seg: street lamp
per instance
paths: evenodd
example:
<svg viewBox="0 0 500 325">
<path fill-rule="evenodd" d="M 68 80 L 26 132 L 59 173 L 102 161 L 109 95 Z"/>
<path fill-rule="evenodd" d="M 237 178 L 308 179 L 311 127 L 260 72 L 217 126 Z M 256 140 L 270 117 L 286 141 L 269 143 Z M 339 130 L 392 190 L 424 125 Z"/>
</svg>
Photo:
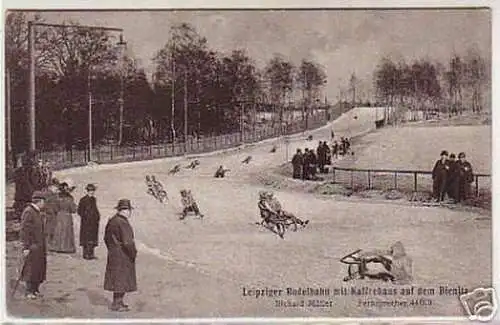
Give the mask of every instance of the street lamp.
<svg viewBox="0 0 500 325">
<path fill-rule="evenodd" d="M 30 150 L 34 152 L 36 149 L 36 128 L 35 119 L 36 115 L 35 100 L 35 31 L 35 26 L 62 28 L 77 28 L 93 30 L 118 31 L 123 33 L 123 29 L 119 28 L 115 28 L 95 26 L 73 25 L 40 23 L 31 21 L 28 21 L 28 51 L 30 59 L 29 70 L 30 68 L 28 92 L 29 104 L 29 121 L 30 143 Z"/>
<path fill-rule="evenodd" d="M 119 124 L 119 137 L 118 144 L 121 145 L 123 140 L 123 122 L 124 116 L 123 118 L 124 112 L 124 81 L 125 59 L 125 52 L 127 43 L 123 40 L 123 36 L 124 35 L 120 34 L 119 41 L 117 44 L 121 49 L 121 58 L 120 81 L 120 89 L 119 108 L 120 114 L 119 119 L 120 117 Z"/>
</svg>

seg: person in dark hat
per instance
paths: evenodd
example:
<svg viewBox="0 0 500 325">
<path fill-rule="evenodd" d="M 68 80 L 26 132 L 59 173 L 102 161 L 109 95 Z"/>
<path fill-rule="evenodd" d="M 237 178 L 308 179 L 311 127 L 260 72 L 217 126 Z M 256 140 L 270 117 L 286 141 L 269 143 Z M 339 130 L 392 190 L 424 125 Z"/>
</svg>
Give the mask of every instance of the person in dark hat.
<svg viewBox="0 0 500 325">
<path fill-rule="evenodd" d="M 460 167 L 459 163 L 456 159 L 456 155 L 452 152 L 449 157 L 448 164 L 449 168 L 446 180 L 446 192 L 451 200 L 455 203 L 459 203 L 459 195 L 460 173 Z"/>
<path fill-rule="evenodd" d="M 470 194 L 471 190 L 471 183 L 473 182 L 474 178 L 472 165 L 466 160 L 466 156 L 464 152 L 460 152 L 458 156 L 459 160 L 458 159 L 459 171 L 459 187 L 458 200 L 461 201 L 467 200 Z"/>
<path fill-rule="evenodd" d="M 436 161 L 436 162 L 432 171 L 433 187 L 433 196 L 436 202 L 440 202 L 444 200 L 444 196 L 446 192 L 446 181 L 449 168 L 448 161 L 448 152 L 445 150 L 443 150 L 440 155 L 440 159 Z"/>
<path fill-rule="evenodd" d="M 129 222 L 133 208 L 129 199 L 120 199 L 115 209 L 117 210 L 116 214 L 110 218 L 105 228 L 104 241 L 106 245 L 108 253 L 104 282 L 104 290 L 113 292 L 113 300 L 110 309 L 113 311 L 128 311 L 129 307 L 123 301 L 125 294 L 129 292 L 133 292 L 137 290 L 136 272 L 136 263 L 137 250 L 135 245 L 133 229 Z"/>
<path fill-rule="evenodd" d="M 296 153 L 292 158 L 292 162 L 291 160 L 293 171 L 293 178 L 296 179 L 300 179 L 302 175 L 303 157 L 301 150 L 302 149 L 297 149 Z"/>
<path fill-rule="evenodd" d="M 22 244 L 24 263 L 21 273 L 21 279 L 26 282 L 26 298 L 31 299 L 35 299 L 41 296 L 39 289 L 40 284 L 46 280 L 47 258 L 46 236 L 45 227 L 45 216 L 41 211 L 45 208 L 46 193 L 41 191 L 35 191 L 32 195 L 30 202 L 23 211 L 21 218 L 20 240 Z"/>
<path fill-rule="evenodd" d="M 72 180 L 66 179 L 59 183 L 59 189 L 57 207 L 57 211 L 51 240 L 48 241 L 48 247 L 49 251 L 60 253 L 67 253 L 72 254 L 76 252 L 73 214 L 77 212 L 77 206 L 74 198 L 72 192 L 75 188 Z"/>
<path fill-rule="evenodd" d="M 305 148 L 304 155 L 303 153 L 302 160 L 302 179 L 305 180 L 309 179 L 310 175 L 310 159 L 309 148 Z"/>
<path fill-rule="evenodd" d="M 100 217 L 100 213 L 97 207 L 96 199 L 95 195 L 96 187 L 93 183 L 86 186 L 86 195 L 81 198 L 78 204 L 77 212 L 81 219 L 80 230 L 80 236 L 79 240 L 83 250 L 83 258 L 87 260 L 96 259 L 94 252 L 95 249 L 98 245 L 98 237 Z"/>
</svg>

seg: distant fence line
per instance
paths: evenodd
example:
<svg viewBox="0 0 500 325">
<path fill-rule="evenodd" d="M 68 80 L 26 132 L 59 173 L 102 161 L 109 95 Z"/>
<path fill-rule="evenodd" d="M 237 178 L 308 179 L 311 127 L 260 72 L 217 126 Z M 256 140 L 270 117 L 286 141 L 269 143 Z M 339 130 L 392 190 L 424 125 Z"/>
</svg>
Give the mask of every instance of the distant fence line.
<svg viewBox="0 0 500 325">
<path fill-rule="evenodd" d="M 276 137 L 290 135 L 318 128 L 325 125 L 328 121 L 328 113 L 324 111 L 308 117 L 307 122 L 300 120 L 294 121 L 286 125 L 269 126 L 264 128 L 247 131 L 195 139 L 179 142 L 172 142 L 160 144 L 128 145 L 103 145 L 93 146 L 91 154 L 87 148 L 83 149 L 72 149 L 68 150 L 64 149 L 47 151 L 41 150 L 36 153 L 36 158 L 50 163 L 52 169 L 57 170 L 85 165 L 91 161 L 95 161 L 99 163 L 114 163 L 130 161 L 136 161 L 179 156 L 191 154 L 200 154 L 225 149 L 233 148 L 246 143 L 252 143 Z M 11 179 L 14 168 L 10 159 L 6 159 L 6 173 L 7 179 Z"/>
<path fill-rule="evenodd" d="M 415 170 L 370 169 L 353 168 L 333 167 L 333 182 L 351 186 L 351 188 L 364 186 L 367 189 L 391 188 L 395 189 L 402 188 L 408 189 L 409 184 L 414 192 L 424 191 L 432 189 L 432 177 L 428 177 L 433 173 L 429 171 Z M 491 189 L 491 174 L 474 174 L 474 179 L 475 195 L 478 196 L 480 188 L 486 188 Z M 480 187 L 480 178 L 483 186 Z"/>
</svg>

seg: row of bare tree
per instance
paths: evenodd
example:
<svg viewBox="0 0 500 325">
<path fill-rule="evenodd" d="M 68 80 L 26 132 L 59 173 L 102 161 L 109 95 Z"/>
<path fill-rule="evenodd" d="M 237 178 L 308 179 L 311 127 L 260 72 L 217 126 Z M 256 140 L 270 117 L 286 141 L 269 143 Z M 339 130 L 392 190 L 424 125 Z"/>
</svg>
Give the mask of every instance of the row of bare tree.
<svg viewBox="0 0 500 325">
<path fill-rule="evenodd" d="M 409 64 L 405 62 L 394 62 L 387 58 L 383 58 L 374 74 L 374 84 L 378 99 L 390 106 L 406 107 L 414 111 L 424 111 L 425 113 L 441 111 L 450 114 L 459 114 L 468 109 L 474 112 L 482 112 L 486 104 L 486 97 L 490 88 L 490 62 L 479 54 L 477 50 L 471 48 L 465 58 L 454 54 L 448 62 L 448 66 L 425 59 L 415 60 Z"/>
<path fill-rule="evenodd" d="M 228 56 L 210 49 L 206 38 L 202 36 L 190 25 L 185 23 L 173 26 L 169 31 L 165 45 L 155 53 L 153 60 L 155 67 L 151 82 L 138 62 L 118 40 L 116 33 L 88 28 L 73 22 L 67 22 L 71 27 L 62 28 L 41 26 L 35 26 L 36 70 L 36 137 L 39 147 L 86 145 L 88 140 L 88 114 L 90 97 L 93 110 L 93 138 L 95 142 L 116 141 L 123 130 L 123 142 L 171 140 L 180 135 L 210 135 L 236 131 L 248 126 L 253 121 L 254 128 L 258 111 L 272 111 L 281 120 L 294 91 L 298 89 L 303 91 L 303 103 L 298 104 L 308 115 L 310 106 L 319 99 L 322 87 L 326 84 L 326 75 L 321 66 L 311 60 L 303 60 L 298 68 L 280 55 L 275 55 L 261 72 L 244 50 L 234 50 Z M 6 21 L 6 67 L 8 71 L 9 101 L 11 108 L 12 144 L 14 151 L 26 150 L 27 142 L 29 57 L 28 53 L 28 16 L 23 12 L 9 12 Z M 121 94 L 123 94 L 123 118 L 119 117 Z M 29 18 L 35 22 L 44 22 L 40 15 Z"/>
</svg>

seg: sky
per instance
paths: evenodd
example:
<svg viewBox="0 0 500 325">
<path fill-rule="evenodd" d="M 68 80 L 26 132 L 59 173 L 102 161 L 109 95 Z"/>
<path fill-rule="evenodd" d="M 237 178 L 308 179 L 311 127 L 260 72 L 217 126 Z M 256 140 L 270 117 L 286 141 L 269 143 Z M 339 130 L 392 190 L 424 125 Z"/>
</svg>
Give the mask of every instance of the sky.
<svg viewBox="0 0 500 325">
<path fill-rule="evenodd" d="M 169 37 L 169 28 L 174 24 L 185 22 L 192 24 L 201 35 L 207 38 L 210 49 L 229 54 L 234 49 L 244 49 L 260 69 L 277 53 L 299 66 L 301 59 L 310 59 L 322 65 L 327 75 L 328 81 L 324 95 L 333 100 L 339 93 L 339 87 L 345 87 L 352 72 L 360 79 L 359 91 L 363 94 L 369 94 L 372 82 L 372 74 L 383 56 L 387 56 L 395 60 L 403 59 L 408 62 L 414 59 L 425 58 L 446 63 L 453 52 L 464 56 L 471 47 L 475 47 L 484 58 L 491 58 L 491 12 L 487 9 L 413 9 L 379 10 L 266 10 L 246 11 L 242 10 L 224 11 L 75 11 L 40 12 L 46 22 L 57 23 L 75 21 L 82 24 L 124 28 L 123 35 L 128 44 L 128 51 L 137 58 L 149 77 L 155 69 L 152 60 L 155 53 L 164 46 Z"/>
</svg>

